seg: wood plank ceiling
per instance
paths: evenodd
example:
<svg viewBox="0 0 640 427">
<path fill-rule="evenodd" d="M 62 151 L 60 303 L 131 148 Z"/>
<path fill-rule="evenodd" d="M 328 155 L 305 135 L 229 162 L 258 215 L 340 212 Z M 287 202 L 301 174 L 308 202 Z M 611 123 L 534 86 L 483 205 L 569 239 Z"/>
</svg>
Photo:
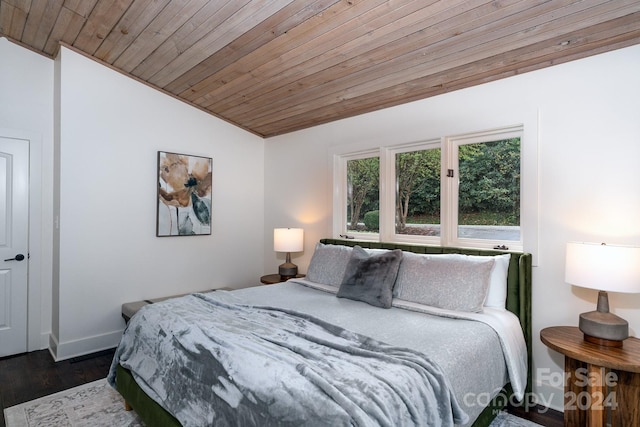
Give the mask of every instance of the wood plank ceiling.
<svg viewBox="0 0 640 427">
<path fill-rule="evenodd" d="M 61 43 L 260 136 L 268 137 L 423 98 L 619 48 L 640 43 L 640 1 L 610 0 L 441 0 L 4 0 L 0 0 L 0 34 L 22 45 L 54 58 Z"/>
</svg>

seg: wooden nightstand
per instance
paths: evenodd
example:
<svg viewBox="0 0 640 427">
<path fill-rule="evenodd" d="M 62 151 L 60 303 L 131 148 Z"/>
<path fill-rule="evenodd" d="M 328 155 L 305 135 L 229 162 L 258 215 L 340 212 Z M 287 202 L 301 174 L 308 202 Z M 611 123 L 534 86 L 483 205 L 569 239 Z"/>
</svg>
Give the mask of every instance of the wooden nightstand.
<svg viewBox="0 0 640 427">
<path fill-rule="evenodd" d="M 612 427 L 640 427 L 640 410 L 638 406 L 640 401 L 640 340 L 632 337 L 625 340 L 622 348 L 603 347 L 584 341 L 582 332 L 576 327 L 559 326 L 546 328 L 540 332 L 541 341 L 550 348 L 565 355 L 565 369 L 564 422 L 565 426 L 588 427 L 607 426 L 607 416 L 610 411 Z"/>
<path fill-rule="evenodd" d="M 279 283 L 284 281 L 279 274 L 269 274 L 271 275 L 266 275 L 261 277 L 260 280 L 262 284 L 274 284 Z M 302 278 L 306 276 L 303 274 L 299 274 L 294 277 L 297 278 Z"/>
</svg>

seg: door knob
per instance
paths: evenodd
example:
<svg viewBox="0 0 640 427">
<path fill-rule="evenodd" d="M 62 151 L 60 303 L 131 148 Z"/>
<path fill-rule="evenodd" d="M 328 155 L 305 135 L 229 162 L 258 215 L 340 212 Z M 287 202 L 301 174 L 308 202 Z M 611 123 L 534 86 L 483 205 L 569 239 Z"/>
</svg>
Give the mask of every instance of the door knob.
<svg viewBox="0 0 640 427">
<path fill-rule="evenodd" d="M 15 260 L 17 261 L 21 261 L 25 259 L 25 256 L 22 254 L 18 254 L 13 258 L 3 260 L 6 261 L 11 261 Z"/>
</svg>

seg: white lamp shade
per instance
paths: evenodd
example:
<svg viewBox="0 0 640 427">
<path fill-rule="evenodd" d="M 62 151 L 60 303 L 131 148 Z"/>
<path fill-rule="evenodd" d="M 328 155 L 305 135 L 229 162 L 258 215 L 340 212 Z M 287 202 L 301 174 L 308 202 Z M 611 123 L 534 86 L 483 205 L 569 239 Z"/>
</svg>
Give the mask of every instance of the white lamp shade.
<svg viewBox="0 0 640 427">
<path fill-rule="evenodd" d="M 303 229 L 299 228 L 276 228 L 274 231 L 274 251 L 279 252 L 299 252 L 303 251 Z"/>
<path fill-rule="evenodd" d="M 578 286 L 607 291 L 629 293 L 640 293 L 640 247 L 610 245 L 591 243 L 567 243 L 566 252 L 565 282 Z"/>
</svg>

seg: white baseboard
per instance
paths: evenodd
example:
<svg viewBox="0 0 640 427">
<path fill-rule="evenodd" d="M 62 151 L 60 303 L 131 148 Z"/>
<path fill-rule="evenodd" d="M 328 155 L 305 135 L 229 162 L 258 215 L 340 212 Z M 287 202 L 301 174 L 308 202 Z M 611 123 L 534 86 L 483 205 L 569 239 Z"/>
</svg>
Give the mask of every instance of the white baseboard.
<svg viewBox="0 0 640 427">
<path fill-rule="evenodd" d="M 64 342 L 58 342 L 57 338 L 52 333 L 49 340 L 49 349 L 56 362 L 105 350 L 117 347 L 122 336 L 123 330 L 119 330 L 113 332 L 96 336 Z"/>
<path fill-rule="evenodd" d="M 55 361 L 56 359 L 57 348 L 58 346 L 57 337 L 52 333 L 51 333 L 49 337 L 49 350 Z"/>
</svg>

